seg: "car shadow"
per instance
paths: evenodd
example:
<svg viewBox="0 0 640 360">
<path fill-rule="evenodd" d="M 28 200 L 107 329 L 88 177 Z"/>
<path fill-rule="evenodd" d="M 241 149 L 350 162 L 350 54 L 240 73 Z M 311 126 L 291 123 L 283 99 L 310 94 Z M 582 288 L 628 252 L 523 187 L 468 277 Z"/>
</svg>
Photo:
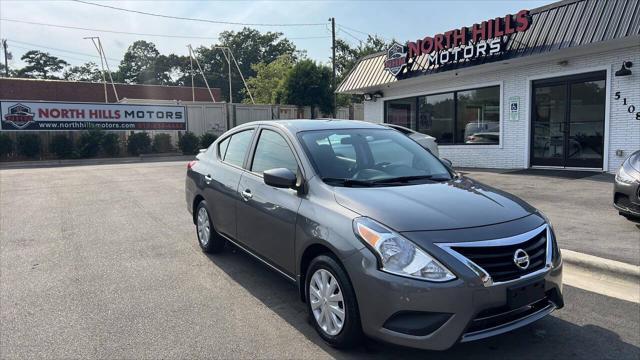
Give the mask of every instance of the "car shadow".
<svg viewBox="0 0 640 360">
<path fill-rule="evenodd" d="M 473 342 L 458 344 L 446 351 L 425 351 L 387 344 L 370 339 L 365 340 L 361 346 L 347 350 L 340 350 L 330 347 L 319 337 L 310 323 L 305 304 L 301 302 L 296 285 L 249 255 L 229 243 L 223 253 L 208 256 L 209 260 L 251 294 L 307 338 L 333 357 L 342 359 L 373 358 L 378 359 L 401 358 L 454 359 L 462 358 L 485 359 L 504 359 L 516 357 L 521 360 L 526 359 L 561 359 L 570 358 L 593 359 L 640 359 L 640 348 L 621 340 L 619 335 L 607 329 L 593 325 L 580 326 L 552 315 L 531 325 L 500 336 Z"/>
</svg>

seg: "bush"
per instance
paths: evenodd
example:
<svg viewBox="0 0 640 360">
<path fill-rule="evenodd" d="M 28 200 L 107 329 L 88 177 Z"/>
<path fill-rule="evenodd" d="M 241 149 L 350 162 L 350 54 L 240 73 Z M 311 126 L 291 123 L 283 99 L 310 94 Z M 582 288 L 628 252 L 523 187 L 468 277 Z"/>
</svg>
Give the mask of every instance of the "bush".
<svg viewBox="0 0 640 360">
<path fill-rule="evenodd" d="M 96 157 L 100 149 L 101 142 L 104 135 L 103 131 L 99 129 L 91 129 L 86 132 L 82 133 L 78 141 L 78 148 L 79 156 L 85 158 Z"/>
<path fill-rule="evenodd" d="M 170 152 L 174 150 L 171 137 L 169 134 L 156 134 L 153 138 L 152 150 L 155 152 L 160 153 Z"/>
<path fill-rule="evenodd" d="M 39 135 L 33 134 L 22 134 L 17 136 L 17 150 L 19 154 L 27 157 L 32 158 L 36 157 L 40 152 L 41 147 L 41 143 Z"/>
<path fill-rule="evenodd" d="M 13 152 L 14 147 L 14 143 L 10 136 L 6 134 L 0 134 L 0 157 L 2 157 L 7 156 Z"/>
<path fill-rule="evenodd" d="M 127 151 L 132 155 L 136 156 L 142 153 L 146 153 L 150 152 L 151 148 L 151 137 L 146 133 L 142 132 L 140 133 L 135 133 L 130 135 L 127 142 Z"/>
<path fill-rule="evenodd" d="M 120 149 L 120 139 L 118 135 L 114 133 L 109 133 L 104 135 L 102 139 L 101 145 L 103 150 L 107 155 L 112 156 L 118 156 Z"/>
<path fill-rule="evenodd" d="M 197 154 L 199 149 L 200 141 L 198 137 L 194 133 L 190 132 L 187 132 L 179 138 L 179 147 L 183 154 L 188 155 Z"/>
<path fill-rule="evenodd" d="M 62 134 L 58 134 L 53 136 L 49 144 L 49 151 L 54 154 L 59 158 L 68 158 L 72 157 L 74 150 L 74 144 L 72 139 L 66 135 Z"/>
<path fill-rule="evenodd" d="M 200 138 L 200 147 L 203 148 L 208 148 L 218 137 L 217 135 L 210 133 L 204 133 Z"/>
</svg>

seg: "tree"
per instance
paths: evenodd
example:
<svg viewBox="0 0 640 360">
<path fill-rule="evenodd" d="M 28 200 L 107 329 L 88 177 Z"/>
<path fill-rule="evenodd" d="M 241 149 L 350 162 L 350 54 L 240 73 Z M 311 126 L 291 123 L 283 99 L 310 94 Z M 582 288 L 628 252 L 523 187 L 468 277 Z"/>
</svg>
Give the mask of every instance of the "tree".
<svg viewBox="0 0 640 360">
<path fill-rule="evenodd" d="M 279 104 L 284 102 L 285 82 L 289 73 L 293 67 L 294 62 L 291 56 L 287 54 L 279 57 L 270 63 L 266 63 L 262 62 L 257 64 L 252 65 L 252 69 L 256 72 L 255 76 L 247 79 L 247 85 L 254 99 L 257 103 L 270 104 Z M 243 89 L 244 98 L 242 102 L 249 103 L 250 99 L 246 93 L 246 89 Z"/>
<path fill-rule="evenodd" d="M 70 67 L 63 74 L 63 78 L 67 80 L 76 81 L 81 81 L 98 82 L 102 81 L 102 75 L 96 63 L 88 62 L 82 65 Z"/>
<path fill-rule="evenodd" d="M 228 78 L 228 64 L 222 51 L 214 46 L 220 46 L 230 48 L 245 79 L 255 76 L 256 72 L 251 66 L 260 63 L 269 64 L 282 55 L 289 55 L 292 59 L 296 60 L 298 56 L 295 45 L 287 39 L 282 37 L 282 32 L 268 32 L 262 33 L 257 30 L 249 28 L 243 28 L 240 32 L 224 31 L 219 36 L 220 42 L 212 47 L 200 47 L 194 50 L 200 62 L 210 86 L 220 88 L 224 97 L 229 99 Z M 231 79 L 233 91 L 232 93 L 234 102 L 241 102 L 246 95 L 243 91 L 244 85 L 235 65 L 231 58 L 232 74 Z M 196 76 L 196 85 L 204 86 L 201 76 Z"/>
<path fill-rule="evenodd" d="M 322 65 L 317 65 L 313 60 L 302 60 L 295 65 L 289 73 L 285 81 L 285 103 L 301 106 L 318 106 L 323 113 L 331 113 L 333 106 L 333 96 L 331 87 L 332 71 L 329 67 Z"/>
<path fill-rule="evenodd" d="M 65 61 L 47 53 L 36 50 L 30 50 L 24 54 L 21 58 L 27 65 L 23 68 L 19 70 L 17 75 L 21 77 L 25 77 L 43 79 L 59 79 L 55 74 L 60 72 L 64 67 L 70 65 Z"/>
<path fill-rule="evenodd" d="M 128 49 L 124 55 L 124 57 L 119 66 L 117 74 L 118 81 L 136 84 L 165 84 L 169 82 L 169 78 L 164 57 L 162 57 L 154 44 L 143 40 L 137 40 Z"/>
</svg>

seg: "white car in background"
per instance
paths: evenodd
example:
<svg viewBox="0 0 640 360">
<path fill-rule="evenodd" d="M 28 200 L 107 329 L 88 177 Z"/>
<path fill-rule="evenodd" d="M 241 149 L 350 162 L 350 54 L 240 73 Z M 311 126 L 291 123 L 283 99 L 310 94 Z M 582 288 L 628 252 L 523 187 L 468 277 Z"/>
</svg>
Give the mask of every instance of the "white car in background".
<svg viewBox="0 0 640 360">
<path fill-rule="evenodd" d="M 435 138 L 429 135 L 417 132 L 411 129 L 401 126 L 393 124 L 386 123 L 382 124 L 383 125 L 394 129 L 399 131 L 414 140 L 424 148 L 430 151 L 435 156 L 439 157 L 439 153 L 437 143 Z"/>
</svg>

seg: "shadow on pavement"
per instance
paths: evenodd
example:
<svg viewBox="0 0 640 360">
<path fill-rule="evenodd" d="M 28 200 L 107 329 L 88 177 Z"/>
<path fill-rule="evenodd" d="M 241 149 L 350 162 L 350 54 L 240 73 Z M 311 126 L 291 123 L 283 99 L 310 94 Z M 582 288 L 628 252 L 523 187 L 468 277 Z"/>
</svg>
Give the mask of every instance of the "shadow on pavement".
<svg viewBox="0 0 640 360">
<path fill-rule="evenodd" d="M 373 340 L 366 340 L 362 346 L 347 351 L 335 349 L 325 344 L 310 324 L 305 305 L 300 300 L 296 285 L 232 245 L 228 245 L 223 253 L 208 256 L 211 261 L 255 297 L 306 337 L 333 357 L 344 359 L 359 358 L 396 358 L 453 359 L 465 358 L 482 359 L 564 359 L 569 358 L 592 359 L 640 359 L 640 348 L 621 340 L 619 335 L 607 329 L 591 324 L 580 326 L 551 315 L 531 325 L 503 335 L 470 343 L 459 344 L 444 352 L 418 350 L 381 343 Z M 567 291 L 565 286 L 565 301 L 567 301 Z"/>
</svg>

